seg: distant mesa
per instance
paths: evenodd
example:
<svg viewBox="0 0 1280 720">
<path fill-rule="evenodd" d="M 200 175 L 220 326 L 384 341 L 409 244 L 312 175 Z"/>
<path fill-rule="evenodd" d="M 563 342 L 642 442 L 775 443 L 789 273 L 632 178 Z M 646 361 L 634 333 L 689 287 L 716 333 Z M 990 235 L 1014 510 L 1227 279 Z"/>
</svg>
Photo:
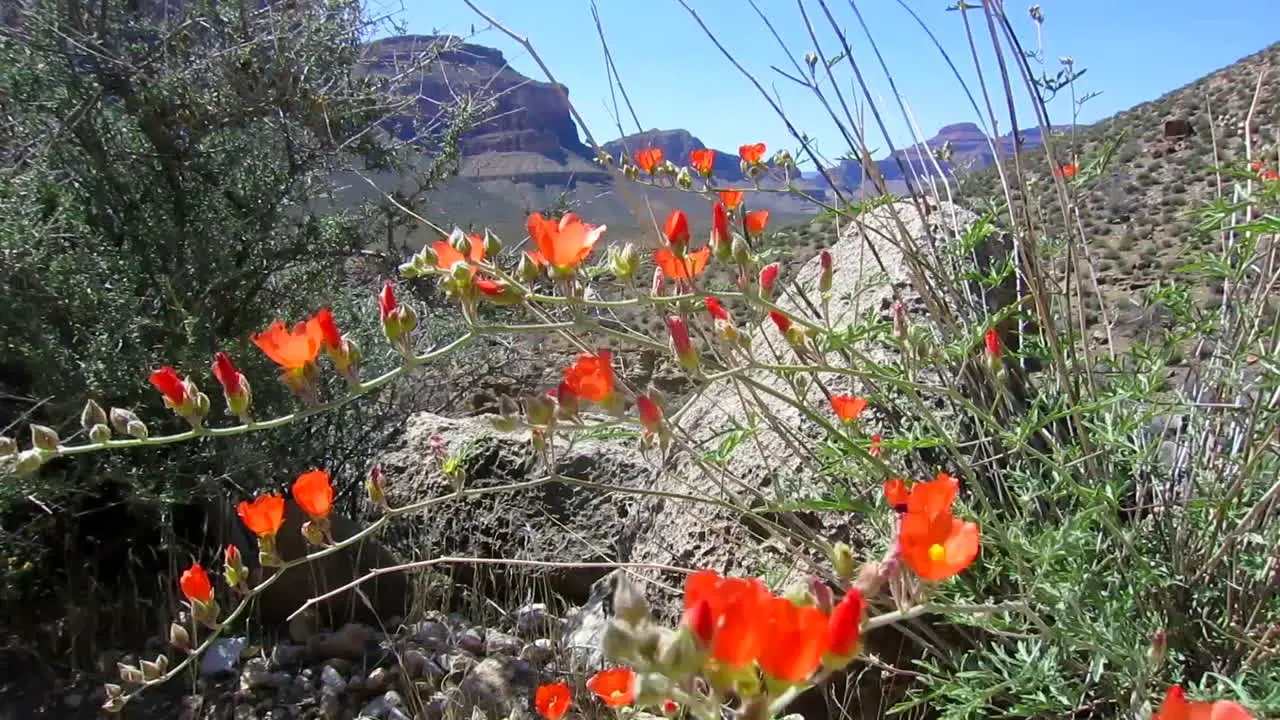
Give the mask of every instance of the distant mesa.
<svg viewBox="0 0 1280 720">
<path fill-rule="evenodd" d="M 605 143 L 602 147 L 616 159 L 624 154 L 631 156 L 638 150 L 649 147 L 654 147 L 662 150 L 665 158 L 679 165 L 688 164 L 691 151 L 707 148 L 704 143 L 685 129 L 663 130 L 652 129 L 643 132 L 630 135 Z M 714 176 L 721 180 L 732 182 L 744 179 L 739 163 L 737 148 L 730 151 L 717 149 L 713 166 Z"/>
</svg>

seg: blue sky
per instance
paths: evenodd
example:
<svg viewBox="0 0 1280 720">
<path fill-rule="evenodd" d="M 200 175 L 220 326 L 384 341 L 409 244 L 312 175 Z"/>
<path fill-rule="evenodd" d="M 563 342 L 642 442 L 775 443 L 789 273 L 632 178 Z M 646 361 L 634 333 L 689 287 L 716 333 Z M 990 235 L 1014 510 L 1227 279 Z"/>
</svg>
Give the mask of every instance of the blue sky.
<svg viewBox="0 0 1280 720">
<path fill-rule="evenodd" d="M 1061 56 L 1071 56 L 1086 73 L 1077 83 L 1080 93 L 1101 93 L 1079 107 L 1080 122 L 1088 123 L 1157 97 L 1278 41 L 1280 2 L 1254 0 L 1042 0 L 1045 70 L 1056 73 Z M 677 0 L 597 0 L 601 21 L 622 82 L 643 128 L 686 128 L 710 146 L 732 151 L 745 142 L 764 141 L 772 149 L 798 147 L 781 119 L 749 81 L 731 65 Z M 529 40 L 571 97 L 598 142 L 619 136 L 602 49 L 587 0 L 475 0 L 481 9 Z M 980 121 L 939 51 L 897 0 L 857 0 L 857 5 L 925 138 L 947 123 Z M 817 139 L 820 151 L 830 159 L 847 151 L 839 131 L 812 93 L 770 69 L 775 65 L 793 72 L 792 62 L 746 0 L 687 0 L 731 53 L 777 98 L 799 129 Z M 546 78 L 527 53 L 458 0 L 372 0 L 371 10 L 393 14 L 412 33 L 448 32 L 502 50 L 513 69 L 538 80 Z M 839 25 L 843 28 L 897 146 L 908 144 L 912 135 L 848 0 L 825 0 Z M 955 0 L 905 0 L 935 34 L 976 93 L 977 81 L 959 13 L 944 11 Z M 813 48 L 796 0 L 755 0 L 799 63 Z M 840 48 L 816 0 L 802 0 L 824 51 L 831 57 Z M 1037 33 L 1024 4 L 1015 0 L 1006 6 L 1027 49 L 1037 47 Z M 839 65 L 835 76 L 856 117 L 862 101 L 848 63 Z M 1054 123 L 1070 123 L 1073 105 L 1064 94 L 1049 107 Z M 878 158 L 886 152 L 887 143 L 868 121 L 869 143 Z M 978 12 L 969 13 L 981 48 L 991 45 Z M 979 52 L 993 94 L 995 66 L 990 50 Z M 636 132 L 636 123 L 623 107 L 622 131 Z M 1025 105 L 1019 111 L 1020 126 L 1034 122 Z M 1008 131 L 1007 112 L 998 112 L 1001 133 Z"/>
</svg>

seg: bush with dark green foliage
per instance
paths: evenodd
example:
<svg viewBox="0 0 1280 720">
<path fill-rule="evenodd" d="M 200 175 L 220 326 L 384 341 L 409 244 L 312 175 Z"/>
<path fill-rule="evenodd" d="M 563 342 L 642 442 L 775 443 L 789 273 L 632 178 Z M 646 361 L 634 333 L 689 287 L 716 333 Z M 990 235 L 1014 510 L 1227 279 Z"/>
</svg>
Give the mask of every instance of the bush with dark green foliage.
<svg viewBox="0 0 1280 720">
<path fill-rule="evenodd" d="M 345 208 L 333 200 L 335 175 L 352 172 L 398 172 L 425 190 L 456 169 L 455 139 L 472 121 L 462 114 L 445 118 L 414 146 L 381 131 L 381 123 L 415 101 L 386 76 L 363 71 L 363 43 L 374 28 L 355 0 L 309 0 L 265 7 L 252 0 L 186 2 L 166 12 L 122 0 L 81 4 L 36 0 L 0 29 L 0 270 L 6 305 L 0 328 L 0 429 L 28 421 L 51 425 L 67 438 L 81 431 L 75 420 L 87 398 L 178 424 L 145 381 L 153 367 L 170 364 L 217 396 L 209 369 L 215 351 L 227 351 L 252 376 L 271 377 L 266 361 L 248 344 L 248 336 L 277 318 L 295 322 L 320 304 L 332 304 L 343 329 L 370 348 L 378 331 L 369 279 L 387 269 L 377 252 L 408 218 L 374 204 Z M 174 508 L 208 493 L 235 494 L 238 486 L 277 482 L 304 462 L 363 463 L 378 427 L 368 405 L 244 443 L 205 442 L 173 452 L 130 453 L 87 461 L 64 460 L 0 489 L 0 557 L 8 557 L 4 585 L 14 606 L 34 607 L 33 598 L 72 592 L 73 576 L 104 561 L 123 574 L 139 556 L 161 550 L 157 530 L 173 523 Z M 279 413 L 292 401 L 282 384 L 259 382 L 253 391 L 260 413 Z M 431 62 L 437 48 L 405 62 L 405 72 Z M 370 372 L 386 361 L 375 354 L 365 360 Z"/>
</svg>

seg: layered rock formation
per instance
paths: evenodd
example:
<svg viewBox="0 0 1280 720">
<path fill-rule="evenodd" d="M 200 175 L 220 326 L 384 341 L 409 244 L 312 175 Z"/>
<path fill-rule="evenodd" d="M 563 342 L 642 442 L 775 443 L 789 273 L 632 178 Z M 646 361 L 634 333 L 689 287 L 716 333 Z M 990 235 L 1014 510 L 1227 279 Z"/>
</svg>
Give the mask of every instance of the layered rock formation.
<svg viewBox="0 0 1280 720">
<path fill-rule="evenodd" d="M 462 139 L 463 156 L 479 161 L 470 163 L 468 175 L 505 177 L 540 183 L 558 183 L 572 173 L 578 182 L 609 182 L 609 175 L 591 162 L 595 154 L 581 141 L 570 111 L 567 87 L 530 79 L 512 69 L 501 51 L 437 36 L 405 35 L 374 41 L 365 48 L 369 70 L 389 77 L 395 75 L 401 65 L 446 41 L 450 45 L 427 69 L 402 88 L 417 97 L 412 110 L 393 119 L 390 129 L 404 140 L 417 140 L 435 131 L 439 115 L 460 98 L 470 98 L 484 104 L 487 118 Z M 507 161 L 499 162 L 499 156 L 506 156 Z"/>
</svg>

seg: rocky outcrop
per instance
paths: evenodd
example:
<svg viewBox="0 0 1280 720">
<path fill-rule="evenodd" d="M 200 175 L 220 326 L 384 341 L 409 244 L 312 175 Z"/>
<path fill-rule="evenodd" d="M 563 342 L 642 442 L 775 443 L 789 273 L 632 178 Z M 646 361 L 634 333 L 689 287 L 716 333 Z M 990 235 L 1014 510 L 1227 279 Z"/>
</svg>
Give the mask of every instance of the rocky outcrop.
<svg viewBox="0 0 1280 720">
<path fill-rule="evenodd" d="M 647 485 L 654 472 L 627 441 L 578 438 L 555 440 L 553 469 L 545 467 L 529 445 L 528 433 L 497 432 L 487 418 L 448 419 L 425 412 L 412 416 L 379 459 L 385 473 L 388 498 L 393 506 L 456 494 L 455 486 L 430 459 L 445 454 L 458 455 L 463 488 L 476 490 L 521 484 L 519 488 L 446 501 L 417 516 L 404 517 L 389 534 L 390 545 L 415 559 L 447 556 L 567 563 L 563 567 L 457 564 L 436 569 L 450 573 L 457 585 L 482 588 L 487 597 L 506 598 L 522 595 L 531 588 L 579 603 L 587 601 L 594 583 L 609 573 L 609 567 L 574 567 L 573 563 L 609 563 L 627 557 L 640 521 L 647 517 L 642 498 L 633 493 Z M 559 480 L 541 482 L 553 470 Z"/>
<path fill-rule="evenodd" d="M 416 97 L 414 111 L 395 117 L 388 126 L 404 140 L 422 139 L 438 127 L 439 114 L 460 97 L 470 97 L 487 105 L 486 119 L 462 139 L 462 151 L 467 157 L 507 153 L 539 155 L 575 173 L 579 182 L 608 182 L 608 174 L 590 164 L 595 154 L 582 142 L 570 112 L 568 88 L 531 79 L 511 69 L 501 51 L 438 36 L 405 35 L 375 41 L 366 46 L 367 68 L 372 72 L 389 77 L 395 75 L 400 65 L 446 41 L 450 47 L 410 82 L 401 86 L 403 91 Z M 527 182 L 552 181 L 552 177 L 516 177 Z M 505 169 L 500 164 L 489 171 L 501 175 Z M 508 173 L 503 177 L 515 177 L 519 173 Z M 552 171 L 543 168 L 541 176 Z"/>
</svg>

